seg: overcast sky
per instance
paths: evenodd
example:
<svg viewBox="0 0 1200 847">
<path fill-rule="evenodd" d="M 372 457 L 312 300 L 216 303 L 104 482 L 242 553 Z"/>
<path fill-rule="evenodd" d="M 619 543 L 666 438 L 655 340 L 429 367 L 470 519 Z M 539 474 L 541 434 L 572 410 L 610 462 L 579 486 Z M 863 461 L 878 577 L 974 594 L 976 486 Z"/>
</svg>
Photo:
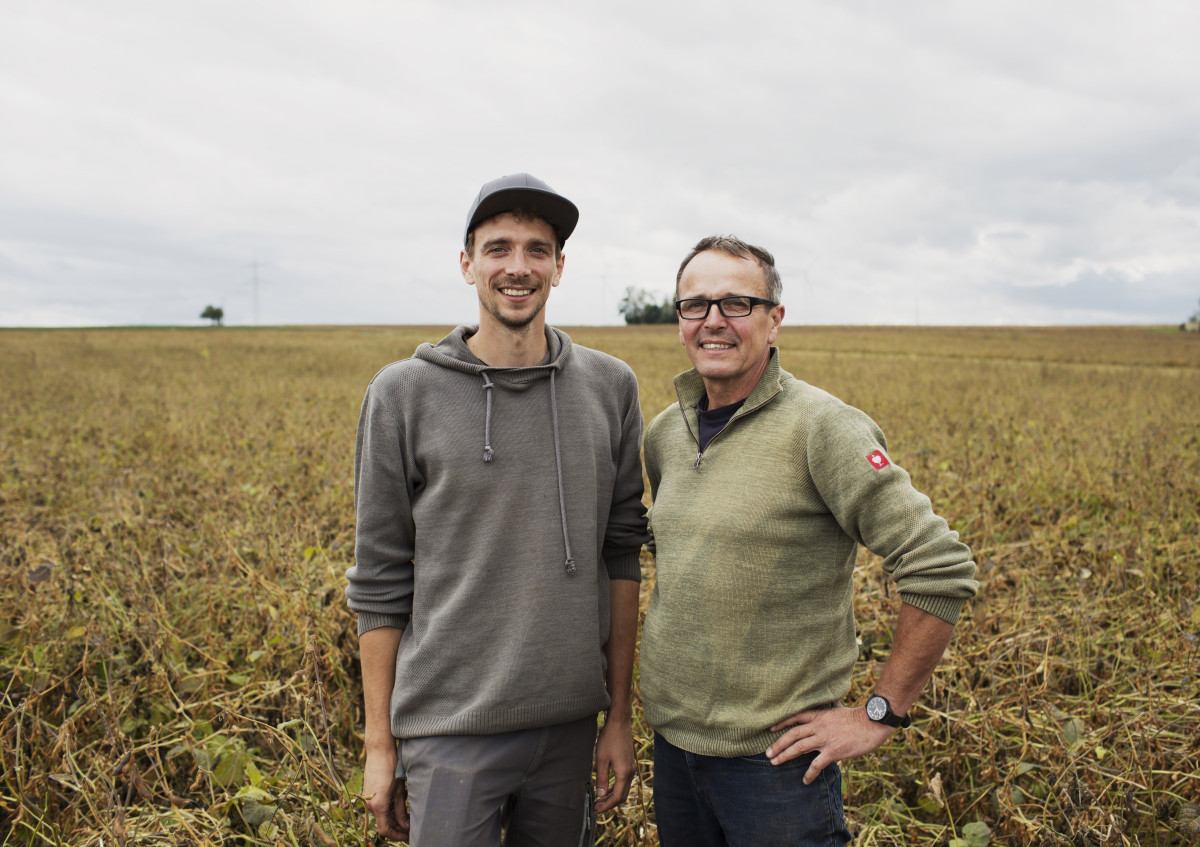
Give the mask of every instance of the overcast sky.
<svg viewBox="0 0 1200 847">
<path fill-rule="evenodd" d="M 537 3 L 212 0 L 0 0 L 0 326 L 197 324 L 205 304 L 220 305 L 231 324 L 457 323 L 477 320 L 476 300 L 456 267 L 466 209 L 483 182 L 505 173 L 531 171 L 576 202 L 582 214 L 547 315 L 557 325 L 619 323 L 618 302 L 628 285 L 667 295 L 680 259 L 702 235 L 730 232 L 774 251 L 782 272 L 788 324 L 1029 324 L 1178 323 L 1196 310 L 1200 288 L 1200 4 L 1190 0 L 1017 0 L 1013 2 L 675 2 Z"/>
</svg>

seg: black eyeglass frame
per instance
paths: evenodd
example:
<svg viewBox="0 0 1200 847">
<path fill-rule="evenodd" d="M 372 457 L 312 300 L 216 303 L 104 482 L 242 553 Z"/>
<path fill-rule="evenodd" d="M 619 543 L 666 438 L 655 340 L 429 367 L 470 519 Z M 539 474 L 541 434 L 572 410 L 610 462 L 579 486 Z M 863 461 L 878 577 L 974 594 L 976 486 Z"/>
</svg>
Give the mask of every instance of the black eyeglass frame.
<svg viewBox="0 0 1200 847">
<path fill-rule="evenodd" d="M 779 306 L 778 302 L 764 298 L 742 295 L 734 295 L 726 297 L 713 299 L 703 298 L 684 298 L 675 301 L 675 308 L 681 319 L 690 320 L 703 320 L 707 318 L 713 305 L 717 305 L 720 314 L 726 318 L 746 317 L 752 314 L 754 306 L 760 305 L 772 307 Z M 750 310 L 743 314 L 731 315 L 726 312 L 723 303 L 729 300 L 750 300 Z M 682 305 L 687 302 L 706 302 L 706 307 L 704 313 L 698 316 L 684 316 L 682 310 Z"/>
</svg>

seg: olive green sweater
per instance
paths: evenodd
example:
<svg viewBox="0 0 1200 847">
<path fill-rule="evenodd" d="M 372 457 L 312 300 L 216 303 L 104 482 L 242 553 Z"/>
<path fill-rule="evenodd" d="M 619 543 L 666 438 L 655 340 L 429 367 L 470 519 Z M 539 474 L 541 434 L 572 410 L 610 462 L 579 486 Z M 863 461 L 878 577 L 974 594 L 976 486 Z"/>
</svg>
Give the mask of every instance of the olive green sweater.
<svg viewBox="0 0 1200 847">
<path fill-rule="evenodd" d="M 887 457 L 884 435 L 867 415 L 781 370 L 775 349 L 763 378 L 726 427 L 698 454 L 696 405 L 704 393 L 701 377 L 693 370 L 676 377 L 678 401 L 651 421 L 645 436 L 645 460 L 653 498 L 650 548 L 657 556 L 657 582 L 651 598 L 641 645 L 640 686 L 648 722 L 675 746 L 702 755 L 739 756 L 761 753 L 779 734 L 768 727 L 803 709 L 840 700 L 848 693 L 858 651 L 852 598 L 854 565 L 860 543 L 883 557 L 883 568 L 898 585 L 902 600 L 953 623 L 977 588 L 969 550 L 912 484 L 907 473 Z"/>
</svg>

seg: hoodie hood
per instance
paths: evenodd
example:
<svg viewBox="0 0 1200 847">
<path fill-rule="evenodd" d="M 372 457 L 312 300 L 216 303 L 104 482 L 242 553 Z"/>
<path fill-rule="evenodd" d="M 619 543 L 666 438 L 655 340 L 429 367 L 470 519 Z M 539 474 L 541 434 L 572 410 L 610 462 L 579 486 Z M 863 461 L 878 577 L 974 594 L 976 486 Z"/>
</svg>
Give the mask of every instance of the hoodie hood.
<svg viewBox="0 0 1200 847">
<path fill-rule="evenodd" d="M 561 523 L 566 557 L 563 565 L 568 575 L 576 574 L 576 564 L 572 555 L 567 520 L 565 489 L 563 479 L 555 379 L 570 358 L 572 343 L 566 334 L 548 325 L 545 330 L 549 351 L 545 360 L 537 365 L 517 368 L 494 367 L 481 362 L 469 349 L 466 340 L 478 331 L 478 326 L 459 326 L 437 344 L 423 343 L 414 351 L 414 358 L 464 373 L 478 376 L 486 396 L 482 460 L 488 464 L 497 457 L 491 442 L 491 426 L 493 414 L 493 395 L 498 382 L 507 390 L 525 391 L 548 378 L 554 452 L 556 464 Z"/>
<path fill-rule="evenodd" d="M 537 365 L 513 368 L 491 366 L 478 359 L 467 346 L 467 339 L 478 332 L 478 326 L 464 326 L 458 327 L 436 344 L 423 343 L 415 349 L 414 358 L 464 373 L 481 375 L 487 372 L 491 378 L 514 390 L 524 390 L 537 381 L 548 378 L 552 371 L 561 371 L 571 355 L 572 343 L 567 333 L 547 325 L 545 333 L 549 350 L 547 359 Z"/>
</svg>

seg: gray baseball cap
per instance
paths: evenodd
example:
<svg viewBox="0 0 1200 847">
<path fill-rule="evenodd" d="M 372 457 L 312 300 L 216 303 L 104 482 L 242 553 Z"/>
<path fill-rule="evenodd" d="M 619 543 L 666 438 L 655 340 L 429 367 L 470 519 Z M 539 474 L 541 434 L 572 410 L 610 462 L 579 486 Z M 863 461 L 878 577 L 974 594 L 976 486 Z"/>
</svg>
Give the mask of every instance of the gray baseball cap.
<svg viewBox="0 0 1200 847">
<path fill-rule="evenodd" d="M 481 222 L 504 212 L 519 209 L 541 216 L 554 228 L 560 244 L 566 241 L 576 227 L 579 215 L 577 207 L 569 200 L 556 192 L 546 183 L 527 173 L 520 173 L 501 177 L 484 184 L 469 210 L 463 237 L 465 243 L 472 230 Z"/>
</svg>

